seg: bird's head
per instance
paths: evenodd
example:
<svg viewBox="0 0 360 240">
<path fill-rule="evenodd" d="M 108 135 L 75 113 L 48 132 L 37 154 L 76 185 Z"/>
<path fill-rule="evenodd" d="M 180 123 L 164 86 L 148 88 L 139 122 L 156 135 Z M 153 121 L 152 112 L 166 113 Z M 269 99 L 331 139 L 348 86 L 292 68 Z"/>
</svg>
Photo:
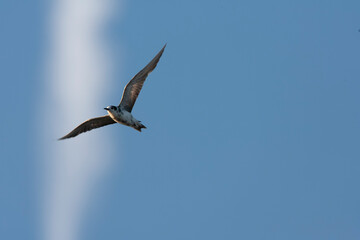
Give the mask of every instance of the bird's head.
<svg viewBox="0 0 360 240">
<path fill-rule="evenodd" d="M 104 109 L 108 111 L 113 112 L 117 110 L 117 107 L 115 106 L 109 106 L 105 108 Z"/>
</svg>

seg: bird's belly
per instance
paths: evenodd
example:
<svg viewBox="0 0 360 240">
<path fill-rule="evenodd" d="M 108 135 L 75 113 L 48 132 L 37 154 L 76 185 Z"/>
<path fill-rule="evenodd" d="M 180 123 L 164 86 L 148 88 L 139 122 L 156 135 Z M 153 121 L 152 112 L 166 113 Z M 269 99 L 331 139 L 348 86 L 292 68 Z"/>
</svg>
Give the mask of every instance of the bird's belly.
<svg viewBox="0 0 360 240">
<path fill-rule="evenodd" d="M 121 124 L 129 126 L 133 126 L 135 124 L 136 120 L 131 114 L 131 113 L 126 112 L 122 112 L 120 113 L 110 114 L 110 117 L 115 121 Z"/>
</svg>

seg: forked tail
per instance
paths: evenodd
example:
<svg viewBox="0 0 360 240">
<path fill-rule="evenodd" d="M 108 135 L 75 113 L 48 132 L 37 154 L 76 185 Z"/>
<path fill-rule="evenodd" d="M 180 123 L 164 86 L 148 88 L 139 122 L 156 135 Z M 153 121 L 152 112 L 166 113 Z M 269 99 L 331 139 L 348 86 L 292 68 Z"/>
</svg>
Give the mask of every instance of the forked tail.
<svg viewBox="0 0 360 240">
<path fill-rule="evenodd" d="M 138 122 L 134 127 L 134 129 L 135 129 L 140 132 L 141 132 L 141 129 L 144 128 L 146 129 L 146 125 L 145 127 L 142 123 Z"/>
</svg>

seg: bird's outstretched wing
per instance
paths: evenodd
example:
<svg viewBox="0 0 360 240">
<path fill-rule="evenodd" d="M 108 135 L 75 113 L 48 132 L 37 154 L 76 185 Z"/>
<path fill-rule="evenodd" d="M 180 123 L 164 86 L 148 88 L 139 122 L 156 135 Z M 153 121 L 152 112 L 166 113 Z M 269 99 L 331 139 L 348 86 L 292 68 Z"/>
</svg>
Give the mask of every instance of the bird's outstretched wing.
<svg viewBox="0 0 360 240">
<path fill-rule="evenodd" d="M 89 131 L 93 129 L 98 128 L 111 124 L 116 123 L 109 115 L 105 115 L 105 116 L 90 119 L 84 122 L 77 127 L 72 131 L 63 137 L 57 140 L 61 140 L 74 137 L 82 133 Z"/>
<path fill-rule="evenodd" d="M 134 76 L 126 86 L 124 89 L 121 101 L 119 105 L 122 108 L 129 112 L 131 112 L 132 109 L 145 81 L 147 77 L 155 68 L 160 58 L 161 57 L 166 46 L 166 43 L 164 46 L 156 56 L 152 59 L 150 63 L 146 66 L 138 73 Z"/>
</svg>

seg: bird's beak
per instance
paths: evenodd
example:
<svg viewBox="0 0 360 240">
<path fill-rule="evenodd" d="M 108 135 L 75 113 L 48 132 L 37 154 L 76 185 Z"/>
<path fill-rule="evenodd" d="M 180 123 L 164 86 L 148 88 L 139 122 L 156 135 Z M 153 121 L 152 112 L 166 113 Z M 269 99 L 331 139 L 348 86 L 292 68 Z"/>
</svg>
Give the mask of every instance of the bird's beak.
<svg viewBox="0 0 360 240">
<path fill-rule="evenodd" d="M 107 108 L 103 108 L 108 111 L 110 109 Z"/>
</svg>

